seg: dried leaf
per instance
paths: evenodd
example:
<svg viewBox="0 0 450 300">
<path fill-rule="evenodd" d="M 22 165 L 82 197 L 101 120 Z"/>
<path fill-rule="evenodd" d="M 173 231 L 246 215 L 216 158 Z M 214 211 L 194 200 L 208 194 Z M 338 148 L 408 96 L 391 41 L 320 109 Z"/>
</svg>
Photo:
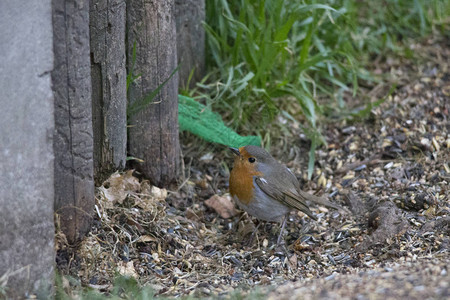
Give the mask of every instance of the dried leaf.
<svg viewBox="0 0 450 300">
<path fill-rule="evenodd" d="M 223 218 L 229 218 L 235 216 L 237 212 L 236 211 L 233 203 L 230 196 L 223 196 L 215 195 L 205 201 L 205 204 L 209 207 L 213 209 Z"/>
<path fill-rule="evenodd" d="M 122 204 L 130 192 L 135 192 L 139 191 L 140 187 L 139 180 L 133 176 L 133 170 L 130 170 L 122 174 L 118 172 L 115 173 L 108 178 L 99 189 L 104 196 L 100 198 L 104 203 L 104 208 L 111 208 L 117 203 Z"/>
</svg>

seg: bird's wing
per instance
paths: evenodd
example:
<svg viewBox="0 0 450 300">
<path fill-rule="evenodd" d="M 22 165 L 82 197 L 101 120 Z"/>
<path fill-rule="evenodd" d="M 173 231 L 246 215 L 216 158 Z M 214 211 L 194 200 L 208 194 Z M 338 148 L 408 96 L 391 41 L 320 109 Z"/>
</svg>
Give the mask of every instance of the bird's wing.
<svg viewBox="0 0 450 300">
<path fill-rule="evenodd" d="M 336 204 L 330 202 L 325 195 L 319 197 L 306 192 L 300 189 L 298 180 L 297 179 L 290 169 L 286 169 L 290 172 L 287 173 L 288 179 L 295 187 L 296 185 L 296 190 L 301 198 L 315 203 L 321 205 L 342 211 L 344 211 L 344 209 L 340 206 Z"/>
<path fill-rule="evenodd" d="M 308 207 L 305 201 L 309 199 L 303 194 L 310 195 L 310 194 L 304 192 L 299 194 L 294 187 L 290 190 L 283 191 L 278 188 L 278 185 L 268 181 L 261 177 L 256 177 L 255 182 L 261 190 L 269 196 L 289 207 L 297 209 L 307 214 L 311 219 L 318 220 L 313 214 Z"/>
</svg>

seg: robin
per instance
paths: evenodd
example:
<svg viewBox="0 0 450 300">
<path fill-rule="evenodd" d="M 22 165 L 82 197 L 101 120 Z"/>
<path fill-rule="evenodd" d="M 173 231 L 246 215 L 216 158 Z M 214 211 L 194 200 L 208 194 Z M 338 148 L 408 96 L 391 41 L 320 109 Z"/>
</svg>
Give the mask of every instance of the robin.
<svg viewBox="0 0 450 300">
<path fill-rule="evenodd" d="M 299 183 L 295 175 L 285 166 L 276 161 L 269 153 L 260 147 L 250 145 L 239 148 L 230 148 L 236 155 L 234 162 L 234 166 L 230 174 L 229 185 L 231 195 L 240 208 L 256 218 L 266 221 L 275 221 L 279 222 L 283 219 L 280 234 L 276 245 L 280 244 L 287 216 L 292 209 L 296 209 L 301 211 L 308 215 L 311 219 L 318 220 L 307 206 L 306 200 L 311 200 L 320 203 L 325 201 L 317 197 L 303 191 L 299 187 Z"/>
</svg>

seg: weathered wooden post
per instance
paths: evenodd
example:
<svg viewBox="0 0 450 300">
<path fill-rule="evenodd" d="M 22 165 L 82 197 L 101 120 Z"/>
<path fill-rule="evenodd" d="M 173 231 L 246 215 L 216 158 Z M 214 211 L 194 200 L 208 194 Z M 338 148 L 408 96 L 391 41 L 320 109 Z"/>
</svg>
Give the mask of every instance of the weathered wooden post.
<svg viewBox="0 0 450 300">
<path fill-rule="evenodd" d="M 50 72 L 53 67 L 52 19 L 51 0 L 33 1 L 18 0 L 14 1 L 1 1 L 0 8 L 0 100 L 1 107 L 0 112 L 0 286 L 6 287 L 6 298 L 22 299 L 39 291 L 46 295 L 50 295 L 50 290 L 53 283 L 54 261 L 54 229 L 53 206 L 54 193 L 53 154 L 54 107 Z"/>
<path fill-rule="evenodd" d="M 194 71 L 193 75 L 189 83 L 190 87 L 195 86 L 195 83 L 201 80 L 204 75 L 205 69 L 205 32 L 202 24 L 205 20 L 205 0 L 175 0 L 176 32 L 177 30 L 177 51 L 178 61 L 180 65 L 179 76 L 179 84 L 180 88 L 187 88 L 189 77 L 192 71 Z"/>
<path fill-rule="evenodd" d="M 54 167 L 55 181 L 55 211 L 61 224 L 61 228 L 70 243 L 78 241 L 89 229 L 94 203 L 93 156 L 93 143 L 90 62 L 89 31 L 89 0 L 53 0 L 53 25 L 54 39 L 53 44 L 55 59 L 52 77 L 55 100 L 55 128 L 54 143 L 55 163 Z"/>
<path fill-rule="evenodd" d="M 174 0 L 160 1 L 127 0 L 127 51 L 128 73 L 132 70 L 134 74 L 140 75 L 129 87 L 128 93 L 130 105 L 140 101 L 164 82 L 177 67 L 176 40 L 176 35 L 174 13 Z M 145 160 L 144 162 L 135 165 L 137 169 L 143 172 L 145 176 L 149 178 L 154 185 L 165 186 L 176 179 L 179 160 L 178 115 L 178 74 L 174 75 L 164 86 L 150 104 L 134 114 L 130 115 L 129 124 L 129 151 L 132 156 Z M 133 62 L 133 52 L 134 46 L 136 55 Z"/>
<path fill-rule="evenodd" d="M 92 110 L 94 142 L 94 173 L 96 182 L 101 184 L 114 170 L 125 168 L 126 156 L 127 132 L 126 108 L 127 104 L 126 91 L 126 56 L 125 41 L 126 7 L 125 0 L 90 0 L 90 39 L 91 61 L 92 95 Z"/>
</svg>

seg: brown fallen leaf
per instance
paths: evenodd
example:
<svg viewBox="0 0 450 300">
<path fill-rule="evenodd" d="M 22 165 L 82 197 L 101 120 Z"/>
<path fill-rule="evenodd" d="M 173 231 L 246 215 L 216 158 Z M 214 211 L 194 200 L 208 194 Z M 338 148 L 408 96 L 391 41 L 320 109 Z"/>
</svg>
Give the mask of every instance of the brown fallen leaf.
<svg viewBox="0 0 450 300">
<path fill-rule="evenodd" d="M 225 196 L 213 195 L 212 197 L 205 201 L 205 204 L 209 207 L 213 209 L 223 218 L 229 218 L 235 216 L 237 212 L 236 211 L 233 203 L 231 200 L 230 196 Z"/>
<path fill-rule="evenodd" d="M 105 196 L 100 199 L 103 200 L 105 208 L 111 208 L 117 203 L 122 204 L 125 199 L 130 192 L 137 192 L 140 188 L 140 184 L 138 179 L 133 176 L 133 170 L 129 170 L 129 171 L 122 173 L 117 172 L 111 175 L 103 184 L 99 189 L 103 194 Z"/>
<path fill-rule="evenodd" d="M 296 254 L 294 253 L 289 259 L 290 266 L 293 268 L 296 268 L 297 267 L 298 259 Z"/>
<path fill-rule="evenodd" d="M 185 217 L 190 220 L 197 221 L 195 222 L 199 222 L 201 221 L 203 217 L 203 213 L 201 212 L 197 212 L 190 208 L 187 208 L 186 212 L 185 213 Z"/>
</svg>

